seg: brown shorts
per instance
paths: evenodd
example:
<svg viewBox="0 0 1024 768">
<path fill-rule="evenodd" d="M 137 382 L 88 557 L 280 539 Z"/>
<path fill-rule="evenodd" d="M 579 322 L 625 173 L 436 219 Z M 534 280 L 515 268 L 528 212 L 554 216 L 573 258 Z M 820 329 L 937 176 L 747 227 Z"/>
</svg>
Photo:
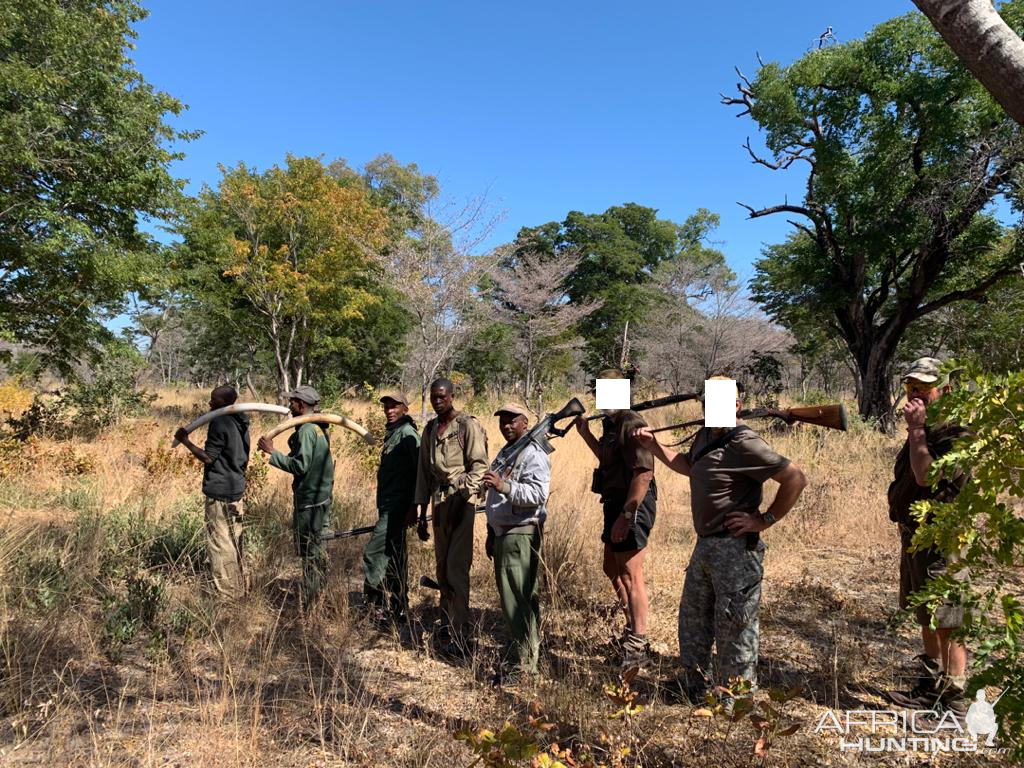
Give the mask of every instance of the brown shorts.
<svg viewBox="0 0 1024 768">
<path fill-rule="evenodd" d="M 913 534 L 901 528 L 901 536 L 902 548 L 900 564 L 900 580 L 899 603 L 901 609 L 909 608 L 908 599 L 909 595 L 923 588 L 928 580 L 944 573 L 947 568 L 947 562 L 941 553 L 933 549 L 914 552 L 908 551 Z M 935 612 L 936 627 L 940 629 L 953 629 L 961 626 L 963 622 L 963 608 L 949 603 L 943 603 L 936 607 Z M 922 626 L 931 626 L 931 613 L 927 605 L 920 605 L 914 611 L 917 622 Z"/>
</svg>

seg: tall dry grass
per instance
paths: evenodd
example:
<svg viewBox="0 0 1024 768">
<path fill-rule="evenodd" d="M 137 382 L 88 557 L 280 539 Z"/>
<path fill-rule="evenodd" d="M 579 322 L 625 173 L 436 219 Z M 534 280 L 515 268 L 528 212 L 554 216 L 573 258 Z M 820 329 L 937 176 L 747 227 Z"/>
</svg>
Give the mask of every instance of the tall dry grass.
<svg viewBox="0 0 1024 768">
<path fill-rule="evenodd" d="M 481 647 L 467 666 L 452 666 L 404 638 L 375 632 L 359 613 L 361 540 L 333 544 L 328 600 L 321 614 L 303 618 L 294 601 L 298 564 L 291 549 L 289 478 L 255 459 L 248 512 L 250 594 L 238 604 L 225 604 L 208 593 L 201 561 L 199 465 L 169 444 L 173 429 L 204 409 L 205 392 L 163 392 L 150 418 L 125 422 L 86 444 L 35 443 L 22 471 L 8 474 L 0 485 L 0 745 L 5 763 L 38 761 L 81 765 L 258 764 L 433 765 L 469 764 L 468 753 L 450 737 L 460 727 L 515 717 L 534 696 L 577 737 L 598 744 L 609 725 L 601 685 L 615 676 L 604 644 L 622 625 L 600 563 L 600 507 L 588 488 L 595 459 L 574 432 L 556 442 L 544 559 L 544 678 L 526 693 L 495 691 L 485 681 L 504 639 L 490 564 L 483 555 L 484 524 L 478 521 L 471 599 Z M 895 536 L 885 514 L 884 493 L 897 441 L 866 430 L 841 434 L 798 428 L 765 435 L 772 445 L 803 468 L 810 482 L 796 509 L 767 535 L 764 646 L 771 683 L 798 678 L 811 685 L 807 708 L 839 700 L 848 686 L 876 673 L 886 638 L 879 628 L 895 588 Z M 671 674 L 676 636 L 676 608 L 693 539 L 687 480 L 658 466 L 658 514 L 645 569 L 651 597 L 650 635 L 663 660 L 659 674 Z M 335 527 L 373 522 L 375 453 L 349 434 L 336 432 Z M 659 706 L 653 698 L 635 742 L 646 764 L 666 765 L 703 738 L 673 707 Z M 433 573 L 432 548 L 410 536 L 411 578 Z M 377 406 L 348 400 L 340 407 L 377 433 L 384 422 Z M 433 594 L 413 592 L 414 636 L 428 628 Z M 502 442 L 491 403 L 473 405 L 488 433 L 492 455 Z M 650 415 L 655 426 L 696 416 L 689 404 Z M 732 742 L 726 741 L 691 764 L 727 764 Z M 272 420 L 256 418 L 252 443 Z"/>
</svg>

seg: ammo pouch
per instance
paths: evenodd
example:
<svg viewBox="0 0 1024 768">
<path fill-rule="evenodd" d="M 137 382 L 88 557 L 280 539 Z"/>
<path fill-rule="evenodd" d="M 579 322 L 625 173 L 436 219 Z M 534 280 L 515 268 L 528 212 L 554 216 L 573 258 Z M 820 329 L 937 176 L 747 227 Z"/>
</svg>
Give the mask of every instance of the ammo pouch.
<svg viewBox="0 0 1024 768">
<path fill-rule="evenodd" d="M 604 488 L 604 472 L 599 466 L 593 470 L 590 491 L 602 496 Z"/>
</svg>

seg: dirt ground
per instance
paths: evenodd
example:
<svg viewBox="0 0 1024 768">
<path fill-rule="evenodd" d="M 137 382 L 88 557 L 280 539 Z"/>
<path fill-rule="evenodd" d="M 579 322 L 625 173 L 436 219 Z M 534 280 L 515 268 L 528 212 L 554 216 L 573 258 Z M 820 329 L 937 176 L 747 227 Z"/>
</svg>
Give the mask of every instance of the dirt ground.
<svg viewBox="0 0 1024 768">
<path fill-rule="evenodd" d="M 327 603 L 316 616 L 303 617 L 295 601 L 298 568 L 288 543 L 288 480 L 272 469 L 250 507 L 253 523 L 269 531 L 250 563 L 251 595 L 227 606 L 209 594 L 201 573 L 174 572 L 166 579 L 167 631 L 156 648 L 141 635 L 112 654 L 98 631 L 111 607 L 83 586 L 82 597 L 48 613 L 19 597 L 30 548 L 41 551 L 64 535 L 83 513 L 130 508 L 155 521 L 198 508 L 199 469 L 167 445 L 172 428 L 200 409 L 202 393 L 163 393 L 151 419 L 128 421 L 90 444 L 37 444 L 35 469 L 2 481 L 0 559 L 8 585 L 2 607 L 3 709 L 0 724 L 0 765 L 164 766 L 469 766 L 475 758 L 456 732 L 500 731 L 506 720 L 540 744 L 591 750 L 602 762 L 656 766 L 730 766 L 762 763 L 753 753 L 758 734 L 747 716 L 734 721 L 673 701 L 663 685 L 676 673 L 677 605 L 693 537 L 686 480 L 658 465 L 659 512 L 648 555 L 652 642 L 657 660 L 631 683 L 639 713 L 615 719 L 619 669 L 607 642 L 623 625 L 599 566 L 600 507 L 587 489 L 593 460 L 576 435 L 558 441 L 544 553 L 542 674 L 535 683 L 499 688 L 489 682 L 505 638 L 489 561 L 483 555 L 484 522 L 478 517 L 472 605 L 478 648 L 465 662 L 440 658 L 430 645 L 435 593 L 414 587 L 412 622 L 398 631 L 376 630 L 361 611 L 361 539 L 334 542 Z M 775 737 L 763 759 L 767 765 L 1001 765 L 1006 759 L 992 755 L 843 751 L 836 731 L 813 732 L 827 711 L 890 709 L 881 692 L 906 687 L 920 639 L 911 623 L 895 624 L 899 540 L 885 513 L 884 492 L 899 441 L 862 429 L 843 434 L 797 429 L 766 435 L 770 443 L 802 467 L 811 483 L 793 513 L 769 532 L 762 606 L 758 704 L 781 709 L 778 730 L 798 724 L 794 734 Z M 374 452 L 339 438 L 334 518 L 338 528 L 373 521 Z M 409 540 L 411 581 L 433 572 L 431 545 Z M 366 426 L 379 426 L 379 417 L 364 404 L 345 404 Z M 490 431 L 491 452 L 500 442 L 494 418 L 480 417 Z M 790 701 L 769 703 L 769 691 L 793 690 Z M 690 412 L 679 408 L 651 419 L 658 424 Z M 539 712 L 551 728 L 537 731 L 528 719 Z M 70 571 L 81 566 L 67 554 L 60 567 Z M 848 740 L 869 732 L 857 725 Z"/>
</svg>

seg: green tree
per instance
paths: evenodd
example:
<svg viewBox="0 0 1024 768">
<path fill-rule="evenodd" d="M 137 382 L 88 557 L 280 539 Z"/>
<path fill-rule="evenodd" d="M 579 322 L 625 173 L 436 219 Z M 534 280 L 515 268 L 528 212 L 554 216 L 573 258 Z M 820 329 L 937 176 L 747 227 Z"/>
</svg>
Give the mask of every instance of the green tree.
<svg viewBox="0 0 1024 768">
<path fill-rule="evenodd" d="M 796 315 L 818 317 L 844 342 L 854 362 L 860 414 L 891 425 L 889 386 L 893 361 L 900 339 L 912 323 L 958 301 L 980 298 L 1020 262 L 1020 240 L 1007 234 L 991 212 L 1000 194 L 1020 206 L 1019 172 L 1024 150 L 1019 128 L 975 81 L 921 15 L 914 13 L 879 25 L 862 40 L 813 51 L 789 66 L 763 64 L 754 82 L 741 81 L 738 96 L 723 101 L 744 107 L 763 130 L 773 160 L 761 158 L 746 144 L 754 161 L 776 170 L 805 166 L 809 170 L 804 201 L 749 209 L 752 218 L 780 213 L 792 215 L 795 231 L 784 243 L 768 247 L 757 265 L 751 292 L 773 318 L 793 329 Z"/>
<path fill-rule="evenodd" d="M 169 163 L 182 156 L 169 147 L 195 135 L 173 131 L 164 118 L 181 113 L 181 103 L 145 82 L 129 55 L 135 33 L 132 26 L 147 16 L 145 10 L 133 0 L 3 0 L 0 4 L 0 190 L 0 334 L 10 340 L 45 348 L 49 362 L 66 372 L 83 356 L 98 360 L 102 342 L 111 338 L 101 321 L 122 311 L 129 292 L 144 293 L 162 267 L 154 240 L 139 227 L 142 221 L 172 219 L 180 199 L 181 184 L 168 173 Z"/>
<path fill-rule="evenodd" d="M 183 258 L 203 273 L 208 295 L 215 295 L 223 309 L 246 314 L 257 321 L 250 327 L 263 335 L 272 353 L 277 386 L 281 395 L 305 380 L 312 360 L 330 353 L 354 352 L 353 323 L 363 322 L 370 307 L 381 300 L 372 277 L 379 268 L 379 250 L 385 243 L 386 213 L 371 204 L 363 190 L 338 183 L 318 159 L 288 156 L 287 168 L 274 167 L 261 174 L 242 165 L 225 171 L 217 191 L 205 190 L 184 231 Z"/>
<path fill-rule="evenodd" d="M 632 362 L 630 325 L 636 326 L 644 320 L 657 294 L 653 288 L 654 274 L 660 265 L 674 261 L 684 252 L 697 248 L 706 235 L 717 223 L 717 216 L 703 209 L 693 215 L 682 225 L 657 217 L 657 210 L 632 203 L 615 206 L 600 214 L 586 214 L 572 210 L 562 223 L 554 222 L 520 230 L 516 241 L 521 249 L 551 254 L 571 251 L 579 255 L 579 264 L 565 279 L 565 289 L 571 303 L 582 306 L 600 301 L 600 307 L 583 318 L 578 325 L 578 331 L 585 341 L 585 367 L 592 374 L 607 366 L 627 367 Z"/>
<path fill-rule="evenodd" d="M 1024 368 L 1024 277 L 1018 272 L 992 288 L 982 301 L 957 303 L 949 306 L 922 321 L 912 325 L 905 337 L 901 357 L 906 360 L 914 359 L 921 351 L 933 356 L 949 355 L 974 364 L 984 370 L 994 373 L 1003 373 Z"/>
</svg>

